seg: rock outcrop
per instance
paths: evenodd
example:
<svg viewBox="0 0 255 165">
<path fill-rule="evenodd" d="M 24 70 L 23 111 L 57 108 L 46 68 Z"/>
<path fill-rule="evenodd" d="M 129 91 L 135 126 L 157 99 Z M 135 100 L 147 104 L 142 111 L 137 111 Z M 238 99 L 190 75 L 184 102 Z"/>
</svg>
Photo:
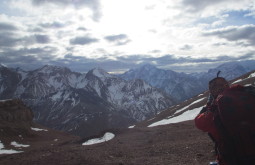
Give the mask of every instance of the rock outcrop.
<svg viewBox="0 0 255 165">
<path fill-rule="evenodd" d="M 12 99 L 14 100 L 5 100 L 0 101 L 0 135 L 7 136 L 19 135 L 26 136 L 32 135 L 31 131 L 31 127 L 33 123 L 33 114 L 32 110 L 25 105 L 21 100 L 17 99 Z"/>
</svg>

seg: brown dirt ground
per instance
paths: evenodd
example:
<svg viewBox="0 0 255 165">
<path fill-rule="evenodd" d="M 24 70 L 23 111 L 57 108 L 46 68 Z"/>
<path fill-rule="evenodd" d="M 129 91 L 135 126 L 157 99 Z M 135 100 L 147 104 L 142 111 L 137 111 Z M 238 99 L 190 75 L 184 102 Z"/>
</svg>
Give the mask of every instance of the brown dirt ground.
<svg viewBox="0 0 255 165">
<path fill-rule="evenodd" d="M 23 153 L 8 155 L 0 155 L 0 164 L 3 165 L 208 165 L 209 161 L 213 161 L 215 157 L 211 151 L 213 150 L 213 144 L 207 136 L 207 134 L 196 129 L 193 120 L 181 123 L 155 127 L 150 128 L 146 127 L 141 127 L 114 131 L 115 135 L 115 138 L 107 142 L 88 146 L 82 146 L 82 142 L 85 142 L 81 138 L 58 132 L 53 130 L 37 132 L 35 132 L 35 136 L 26 137 L 22 140 L 16 138 L 16 141 L 22 144 L 30 144 L 30 148 L 22 148 Z M 7 138 L 5 142 L 12 141 Z M 5 145 L 7 147 L 11 146 Z"/>
</svg>

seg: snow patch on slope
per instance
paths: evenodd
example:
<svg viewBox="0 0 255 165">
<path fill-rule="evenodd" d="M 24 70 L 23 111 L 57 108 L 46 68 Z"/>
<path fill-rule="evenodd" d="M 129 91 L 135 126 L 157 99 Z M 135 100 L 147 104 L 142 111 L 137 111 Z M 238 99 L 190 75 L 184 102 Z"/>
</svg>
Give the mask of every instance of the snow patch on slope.
<svg viewBox="0 0 255 165">
<path fill-rule="evenodd" d="M 91 139 L 83 143 L 82 145 L 91 145 L 105 142 L 110 140 L 114 138 L 116 136 L 112 133 L 108 132 L 106 132 L 103 137 L 99 138 Z"/>
<path fill-rule="evenodd" d="M 175 114 L 176 114 L 183 111 L 192 105 L 202 101 L 207 98 L 205 97 L 203 98 L 202 98 L 198 100 L 197 100 L 185 107 L 181 109 L 176 111 Z"/>
<path fill-rule="evenodd" d="M 193 120 L 201 110 L 202 107 L 198 107 L 200 108 L 197 108 L 187 111 L 180 115 L 169 119 L 164 119 L 160 121 L 154 123 L 148 126 L 149 127 L 153 127 L 161 125 L 165 125 L 173 123 L 177 123 L 190 120 Z"/>
<path fill-rule="evenodd" d="M 36 128 L 31 127 L 31 130 L 36 131 L 49 131 L 45 129 Z"/>
<path fill-rule="evenodd" d="M 11 145 L 15 146 L 13 147 L 19 147 L 17 148 L 22 147 L 29 147 L 31 145 L 28 145 L 20 144 L 15 141 L 14 141 L 10 143 L 12 144 Z"/>
<path fill-rule="evenodd" d="M 2 144 L 0 140 L 0 154 L 11 154 L 23 152 L 24 151 L 18 151 L 10 149 L 11 150 L 4 149 L 4 147 L 3 142 Z"/>
<path fill-rule="evenodd" d="M 255 72 L 253 73 L 251 73 L 248 78 L 250 78 L 255 77 Z"/>
<path fill-rule="evenodd" d="M 255 72 L 253 73 L 251 73 L 248 77 L 243 79 L 239 79 L 233 82 L 232 84 L 234 84 L 242 81 L 247 79 L 255 77 Z"/>
</svg>

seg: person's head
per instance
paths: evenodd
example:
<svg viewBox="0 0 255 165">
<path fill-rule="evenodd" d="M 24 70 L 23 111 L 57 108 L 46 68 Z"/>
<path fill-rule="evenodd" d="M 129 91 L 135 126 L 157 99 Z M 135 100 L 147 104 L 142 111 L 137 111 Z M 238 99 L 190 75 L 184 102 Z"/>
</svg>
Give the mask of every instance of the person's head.
<svg viewBox="0 0 255 165">
<path fill-rule="evenodd" d="M 218 71 L 217 77 L 213 79 L 209 82 L 209 90 L 210 92 L 213 97 L 214 98 L 218 98 L 216 97 L 226 89 L 229 88 L 229 85 L 227 80 L 222 77 L 218 77 L 219 72 Z"/>
</svg>

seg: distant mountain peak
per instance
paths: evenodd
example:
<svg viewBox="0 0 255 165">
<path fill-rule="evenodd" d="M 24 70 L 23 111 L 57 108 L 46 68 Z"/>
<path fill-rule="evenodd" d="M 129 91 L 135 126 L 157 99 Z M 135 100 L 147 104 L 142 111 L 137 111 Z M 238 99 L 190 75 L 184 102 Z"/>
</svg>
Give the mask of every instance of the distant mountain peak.
<svg viewBox="0 0 255 165">
<path fill-rule="evenodd" d="M 139 68 L 147 70 L 156 69 L 156 66 L 155 66 L 151 64 L 148 63 L 143 65 Z"/>
<path fill-rule="evenodd" d="M 88 72 L 91 74 L 92 74 L 97 77 L 101 78 L 112 77 L 112 75 L 111 75 L 103 69 L 99 67 L 95 68 Z"/>
<path fill-rule="evenodd" d="M 0 68 L 6 68 L 7 66 L 1 63 L 0 64 Z"/>
<path fill-rule="evenodd" d="M 68 68 L 60 66 L 49 65 L 45 65 L 37 70 L 41 71 L 39 72 L 50 73 L 55 71 L 56 72 L 70 72 L 72 71 Z"/>
</svg>

